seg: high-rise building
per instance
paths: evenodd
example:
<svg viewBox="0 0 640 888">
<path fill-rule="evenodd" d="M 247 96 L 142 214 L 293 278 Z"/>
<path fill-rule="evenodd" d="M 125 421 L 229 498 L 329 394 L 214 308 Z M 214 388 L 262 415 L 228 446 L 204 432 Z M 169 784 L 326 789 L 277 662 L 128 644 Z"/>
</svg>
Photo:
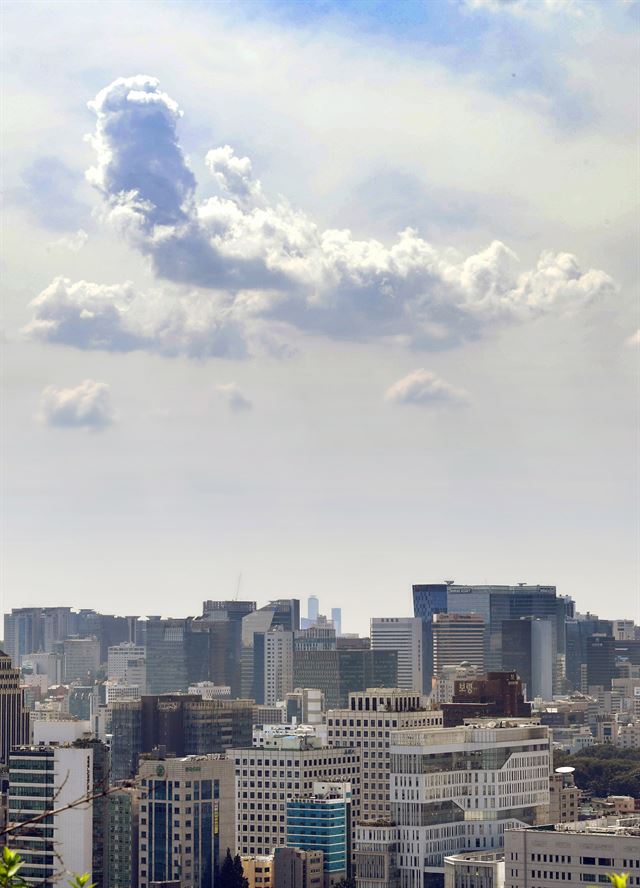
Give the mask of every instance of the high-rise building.
<svg viewBox="0 0 640 888">
<path fill-rule="evenodd" d="M 446 667 L 455 667 L 463 662 L 484 671 L 485 627 L 483 616 L 476 614 L 459 614 L 437 613 L 433 616 L 432 631 L 433 635 L 433 674 L 438 679 L 443 673 Z"/>
<path fill-rule="evenodd" d="M 209 601 L 203 601 L 203 615 L 201 619 L 209 624 L 210 642 L 210 679 L 217 684 L 230 686 L 232 697 L 239 698 L 242 694 L 242 622 L 244 617 L 256 611 L 256 603 L 252 601 Z"/>
<path fill-rule="evenodd" d="M 10 822 L 15 823 L 31 820 L 49 809 L 64 809 L 68 804 L 106 789 L 109 783 L 108 751 L 100 741 L 77 741 L 69 745 L 18 747 L 10 755 L 8 805 Z M 106 888 L 105 856 L 108 831 L 107 798 L 103 796 L 48 816 L 24 829 L 12 832 L 12 846 L 26 863 L 19 873 L 28 885 L 66 886 L 68 872 L 88 873 L 99 888 Z"/>
<path fill-rule="evenodd" d="M 299 724 L 319 725 L 324 723 L 324 717 L 325 705 L 324 694 L 321 690 L 313 688 L 297 688 L 285 695 L 286 711 L 286 720 L 290 723 L 295 721 Z"/>
<path fill-rule="evenodd" d="M 397 651 L 398 661 L 398 672 L 396 686 L 408 690 L 412 690 L 419 694 L 425 692 L 424 683 L 423 642 L 424 623 L 420 618 L 412 617 L 371 618 L 371 647 L 373 651 L 392 650 Z M 431 691 L 429 686 L 426 691 Z"/>
<path fill-rule="evenodd" d="M 52 651 L 55 643 L 62 641 L 71 633 L 70 627 L 72 616 L 70 607 L 43 608 L 28 607 L 26 608 L 15 608 L 4 616 L 4 641 L 5 649 L 15 667 L 20 665 L 22 656 L 26 654 Z"/>
<path fill-rule="evenodd" d="M 171 619 L 149 618 L 146 628 L 147 689 L 150 694 L 159 694 L 186 691 L 190 684 L 210 679 L 210 638 L 209 627 L 206 621 L 196 621 L 192 618 L 180 619 Z"/>
<path fill-rule="evenodd" d="M 0 650 L 0 763 L 7 765 L 9 761 L 9 754 L 12 747 L 28 744 L 29 740 L 29 714 L 24 704 L 23 693 L 20 686 L 20 673 L 18 669 L 12 667 L 10 657 Z"/>
<path fill-rule="evenodd" d="M 338 782 L 314 782 L 311 794 L 297 794 L 286 800 L 286 844 L 292 848 L 300 848 L 304 850 L 321 850 L 323 855 L 324 886 L 327 888 L 351 876 L 352 833 L 351 814 L 351 784 Z"/>
<path fill-rule="evenodd" d="M 145 646 L 129 642 L 123 642 L 118 645 L 110 647 L 108 651 L 107 677 L 116 681 L 122 685 L 139 687 L 141 694 L 146 693 L 146 651 Z"/>
<path fill-rule="evenodd" d="M 112 771 L 114 780 L 128 779 L 135 775 L 140 754 L 152 752 L 156 747 L 164 747 L 167 753 L 180 757 L 223 752 L 231 746 L 252 743 L 253 700 L 233 700 L 226 698 L 204 699 L 198 695 L 182 695 L 146 696 L 138 701 L 119 702 L 112 704 Z"/>
<path fill-rule="evenodd" d="M 537 828 L 508 828 L 504 836 L 505 866 L 505 888 L 523 888 L 527 885 L 534 885 L 538 888 L 556 888 L 561 881 L 574 884 L 607 884 L 611 873 L 627 873 L 629 885 L 640 884 L 640 818 L 637 814 L 624 817 L 609 817 Z"/>
<path fill-rule="evenodd" d="M 100 664 L 100 642 L 96 637 L 74 638 L 64 640 L 64 683 L 80 682 L 86 686 L 95 680 Z"/>
<path fill-rule="evenodd" d="M 601 687 L 606 691 L 611 689 L 613 680 L 617 675 L 616 667 L 618 662 L 625 661 L 635 665 L 640 664 L 640 640 L 628 641 L 618 641 L 614 637 L 600 634 L 595 634 L 587 639 L 587 654 L 586 659 L 588 688 Z"/>
<path fill-rule="evenodd" d="M 361 748 L 361 789 L 360 816 L 362 821 L 372 822 L 391 817 L 390 790 L 390 743 L 392 732 L 399 729 L 436 727 L 442 725 L 442 711 L 426 708 L 425 699 L 421 695 L 395 688 L 370 688 L 363 692 L 349 694 L 349 708 L 328 710 L 327 715 L 327 739 L 330 746 L 353 746 Z"/>
<path fill-rule="evenodd" d="M 503 661 L 511 664 L 509 668 L 515 670 L 525 685 L 527 699 L 532 700 L 538 697 L 549 701 L 553 696 L 553 624 L 550 619 L 524 618 L 503 621 L 502 626 Z"/>
<path fill-rule="evenodd" d="M 333 624 L 335 630 L 336 636 L 340 636 L 342 633 L 342 611 L 340 607 L 335 607 L 331 609 L 331 620 Z"/>
<path fill-rule="evenodd" d="M 485 668 L 492 670 L 509 670 L 517 667 L 503 651 L 502 625 L 506 620 L 518 620 L 523 617 L 552 621 L 552 660 L 554 672 L 554 691 L 562 686 L 566 664 L 566 638 L 565 625 L 568 615 L 572 610 L 572 603 L 570 599 L 557 596 L 555 586 L 528 585 L 523 583 L 512 586 L 489 585 L 483 586 L 470 586 L 451 584 L 447 585 L 447 613 L 475 613 L 483 615 L 487 629 L 486 637 Z"/>
<path fill-rule="evenodd" d="M 138 888 L 147 888 L 154 883 L 176 880 L 185 888 L 214 888 L 216 870 L 221 864 L 228 848 L 233 853 L 236 846 L 235 819 L 236 797 L 233 761 L 216 755 L 175 758 L 154 757 L 141 760 L 138 778 L 140 782 Z"/>
<path fill-rule="evenodd" d="M 227 753 L 235 762 L 238 791 L 237 821 L 238 825 L 238 850 L 240 854 L 265 854 L 286 842 L 286 800 L 295 795 L 311 793 L 315 782 L 349 782 L 352 786 L 352 802 L 355 821 L 359 815 L 360 789 L 360 751 L 353 748 L 328 748 L 315 736 L 274 736 L 269 746 L 232 749 Z"/>
<path fill-rule="evenodd" d="M 319 614 L 319 600 L 317 596 L 313 595 L 308 597 L 307 615 L 308 619 L 312 624 L 316 622 L 318 618 Z"/>
<path fill-rule="evenodd" d="M 468 849 L 492 850 L 501 847 L 505 828 L 547 822 L 549 799 L 550 748 L 548 727 L 512 722 L 500 722 L 491 727 L 487 724 L 466 726 L 450 729 L 399 730 L 393 735 L 391 749 L 391 779 L 392 817 L 398 828 L 399 855 L 402 885 L 406 888 L 424 888 L 434 877 L 437 882 L 442 878 L 444 857 Z"/>
<path fill-rule="evenodd" d="M 586 693 L 588 688 L 587 673 L 587 644 L 590 637 L 595 634 L 611 636 L 613 634 L 611 621 L 601 620 L 596 615 L 576 613 L 572 618 L 567 619 L 565 623 L 566 639 L 566 675 L 570 686 L 574 689 Z"/>
<path fill-rule="evenodd" d="M 108 875 L 107 884 L 108 888 L 138 888 L 138 789 L 131 787 L 124 787 L 110 792 L 108 799 Z"/>
<path fill-rule="evenodd" d="M 294 650 L 294 660 L 293 681 L 295 687 L 316 687 L 324 693 L 326 708 L 336 708 L 348 705 L 348 696 L 351 691 L 363 691 L 369 687 L 397 687 L 397 662 L 398 654 L 396 650 L 371 650 L 360 646 L 356 648 L 339 647 L 335 650 Z"/>
<path fill-rule="evenodd" d="M 293 690 L 293 656 L 294 632 L 277 627 L 262 635 L 264 658 L 264 682 L 262 699 L 256 699 L 256 703 L 263 703 L 267 705 L 273 705 L 277 702 L 285 699 L 286 694 Z"/>
</svg>

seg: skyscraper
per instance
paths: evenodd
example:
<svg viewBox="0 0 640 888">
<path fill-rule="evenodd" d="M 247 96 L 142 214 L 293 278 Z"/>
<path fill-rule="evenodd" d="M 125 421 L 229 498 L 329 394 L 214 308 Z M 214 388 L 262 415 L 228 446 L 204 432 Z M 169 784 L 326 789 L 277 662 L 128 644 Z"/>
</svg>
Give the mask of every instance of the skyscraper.
<svg viewBox="0 0 640 888">
<path fill-rule="evenodd" d="M 502 626 L 503 661 L 511 663 L 511 668 L 516 671 L 526 686 L 528 701 L 540 696 L 544 700 L 551 700 L 553 695 L 553 626 L 551 621 L 531 618 L 523 618 L 515 620 L 504 620 Z"/>
<path fill-rule="evenodd" d="M 342 633 L 342 611 L 340 607 L 335 607 L 331 609 L 331 619 L 333 623 L 336 634 L 336 636 L 340 636 Z"/>
<path fill-rule="evenodd" d="M 0 763 L 7 765 L 9 761 L 9 754 L 12 747 L 27 744 L 29 740 L 29 715 L 23 700 L 23 693 L 20 687 L 20 673 L 18 669 L 12 667 L 10 657 L 0 650 Z"/>
<path fill-rule="evenodd" d="M 398 660 L 398 668 L 397 687 L 421 693 L 424 691 L 423 654 L 423 622 L 420 618 L 412 617 L 371 618 L 371 646 L 373 651 L 390 650 L 397 650 Z M 427 688 L 425 692 L 429 692 L 431 688 Z"/>
<path fill-rule="evenodd" d="M 318 619 L 319 613 L 319 600 L 317 596 L 313 595 L 308 597 L 307 617 L 313 624 Z"/>
<path fill-rule="evenodd" d="M 433 672 L 436 677 L 440 677 L 447 666 L 457 666 L 464 662 L 468 663 L 481 671 L 484 669 L 485 627 L 483 616 L 476 614 L 459 614 L 437 613 L 433 616 L 432 630 L 433 634 Z"/>
<path fill-rule="evenodd" d="M 323 851 L 324 887 L 329 888 L 336 882 L 348 878 L 351 874 L 352 843 L 351 838 L 351 784 L 347 782 L 314 782 L 311 793 L 307 794 L 295 794 L 286 800 L 286 843 L 288 847 L 308 850 Z"/>
</svg>

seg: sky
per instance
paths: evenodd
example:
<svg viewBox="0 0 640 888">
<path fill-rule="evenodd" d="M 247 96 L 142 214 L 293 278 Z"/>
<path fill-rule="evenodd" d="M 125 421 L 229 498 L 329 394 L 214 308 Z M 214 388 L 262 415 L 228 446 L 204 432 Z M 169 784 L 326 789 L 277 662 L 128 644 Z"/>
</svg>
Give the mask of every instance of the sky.
<svg viewBox="0 0 640 888">
<path fill-rule="evenodd" d="M 612 618 L 639 617 L 638 482 L 640 317 L 638 295 L 638 3 L 633 0 L 381 0 L 297 2 L 9 2 L 3 3 L 2 517 L 1 608 L 60 604 L 118 613 L 198 614 L 204 598 L 320 597 L 321 612 L 342 606 L 344 631 L 367 633 L 369 616 L 410 615 L 412 582 L 551 583 L 587 610 Z"/>
</svg>

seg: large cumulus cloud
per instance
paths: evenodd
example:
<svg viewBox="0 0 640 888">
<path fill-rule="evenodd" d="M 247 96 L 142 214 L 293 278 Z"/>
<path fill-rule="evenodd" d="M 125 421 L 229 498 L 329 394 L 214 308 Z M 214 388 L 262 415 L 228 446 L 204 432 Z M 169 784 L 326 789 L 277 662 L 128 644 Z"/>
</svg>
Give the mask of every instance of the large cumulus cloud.
<svg viewBox="0 0 640 888">
<path fill-rule="evenodd" d="M 94 430 L 101 430 L 113 424 L 115 420 L 115 414 L 112 406 L 110 388 L 107 384 L 88 379 L 74 387 L 62 388 L 51 385 L 42 391 L 39 417 L 42 422 L 51 426 L 69 428 L 82 428 Z"/>
<path fill-rule="evenodd" d="M 355 240 L 349 230 L 321 230 L 303 213 L 294 209 L 284 198 L 268 201 L 247 157 L 238 157 L 229 145 L 209 151 L 205 160 L 220 193 L 198 203 L 195 180 L 180 147 L 176 127 L 182 111 L 152 77 L 120 78 L 100 92 L 90 106 L 98 118 L 93 143 L 97 160 L 87 176 L 103 197 L 106 217 L 136 249 L 149 257 L 157 278 L 190 290 L 186 296 L 175 289 L 152 297 L 135 294 L 126 285 L 110 288 L 88 283 L 55 282 L 35 300 L 32 332 L 44 338 L 86 348 L 151 349 L 170 354 L 243 356 L 247 340 L 258 329 L 265 338 L 282 326 L 333 337 L 361 339 L 388 338 L 425 348 L 447 347 L 483 334 L 486 330 L 508 322 L 524 322 L 545 313 L 572 311 L 612 293 L 615 285 L 606 273 L 582 268 L 573 255 L 545 251 L 534 268 L 522 270 L 516 254 L 498 240 L 471 257 L 435 248 L 408 227 L 390 247 L 375 240 Z"/>
</svg>

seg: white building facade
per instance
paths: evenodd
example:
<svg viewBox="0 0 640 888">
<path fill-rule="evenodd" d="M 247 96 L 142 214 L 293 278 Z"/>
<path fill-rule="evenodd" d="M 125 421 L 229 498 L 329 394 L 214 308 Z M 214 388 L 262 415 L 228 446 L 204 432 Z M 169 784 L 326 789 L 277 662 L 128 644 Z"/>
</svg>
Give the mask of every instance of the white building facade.
<svg viewBox="0 0 640 888">
<path fill-rule="evenodd" d="M 444 857 L 467 851 L 487 851 L 502 848 L 505 829 L 545 822 L 548 815 L 549 801 L 550 743 L 548 727 L 514 720 L 455 728 L 397 731 L 391 738 L 391 802 L 392 816 L 398 828 L 399 860 L 402 888 L 424 888 L 431 874 L 439 881 L 443 875 Z"/>
<path fill-rule="evenodd" d="M 416 617 L 385 617 L 371 619 L 370 629 L 372 650 L 396 650 L 398 659 L 397 686 L 403 689 L 421 693 L 425 691 L 423 684 L 423 621 Z M 427 694 L 431 688 L 426 688 Z"/>
</svg>

